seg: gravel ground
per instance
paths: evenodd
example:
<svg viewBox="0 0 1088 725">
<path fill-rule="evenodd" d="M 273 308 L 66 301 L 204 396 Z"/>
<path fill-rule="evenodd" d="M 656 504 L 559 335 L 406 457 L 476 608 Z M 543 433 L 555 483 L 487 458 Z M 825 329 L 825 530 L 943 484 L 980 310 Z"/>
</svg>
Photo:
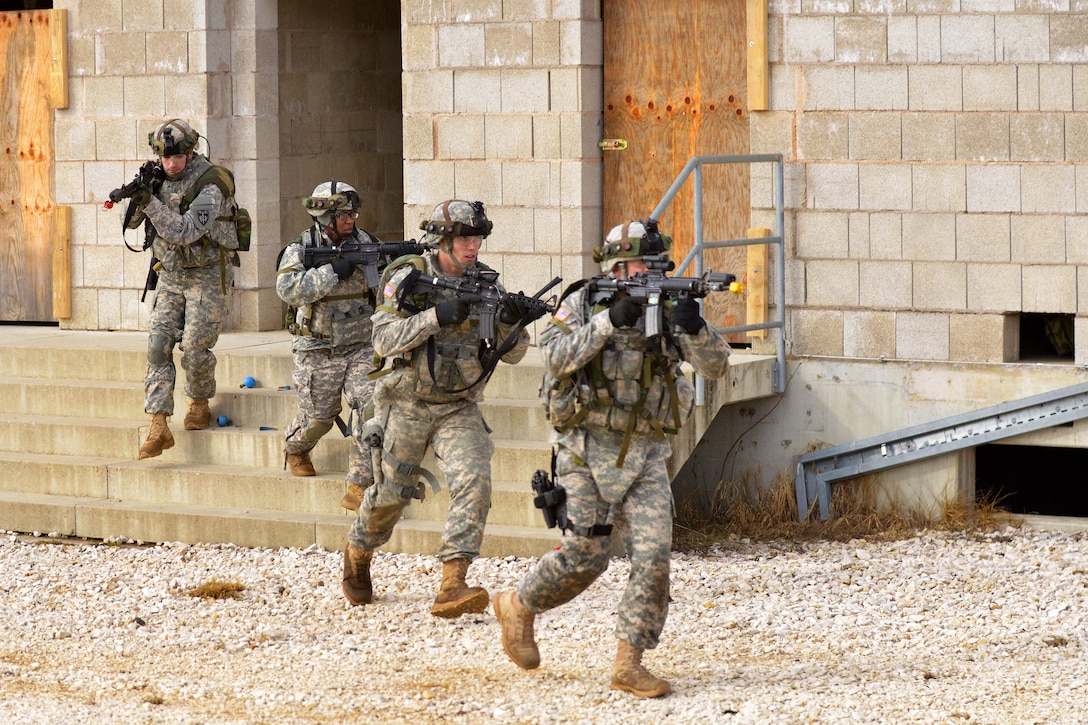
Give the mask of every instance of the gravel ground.
<svg viewBox="0 0 1088 725">
<path fill-rule="evenodd" d="M 340 553 L 317 549 L 276 551 L 211 545 L 111 546 L 0 535 L 0 717 L 17 723 L 327 723 L 338 722 L 557 723 L 1088 723 L 1088 539 L 1083 535 L 1010 530 L 985 535 L 926 533 L 896 542 L 805 543 L 732 541 L 707 553 L 673 555 L 673 605 L 660 648 L 646 654 L 648 668 L 673 682 L 674 694 L 646 701 L 608 690 L 615 605 L 629 568 L 621 558 L 580 598 L 536 620 L 543 665 L 534 672 L 521 672 L 504 654 L 492 612 L 442 621 L 428 614 L 441 572 L 434 557 L 379 554 L 374 563 L 376 603 L 357 610 L 346 605 L 339 588 Z M 480 559 L 470 570 L 470 580 L 494 592 L 514 586 L 532 560 Z M 245 585 L 236 599 L 200 599 L 187 591 L 214 579 Z"/>
</svg>

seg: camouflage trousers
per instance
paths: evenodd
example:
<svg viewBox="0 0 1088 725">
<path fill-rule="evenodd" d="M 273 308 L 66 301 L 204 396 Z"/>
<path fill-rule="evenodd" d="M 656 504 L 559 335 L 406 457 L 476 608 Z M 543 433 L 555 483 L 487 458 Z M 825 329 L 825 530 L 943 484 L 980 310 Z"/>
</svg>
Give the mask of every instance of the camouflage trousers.
<svg viewBox="0 0 1088 725">
<path fill-rule="evenodd" d="M 179 341 L 182 352 L 181 364 L 186 374 L 185 389 L 187 397 L 195 399 L 211 399 L 216 393 L 216 358 L 211 350 L 217 342 L 226 314 L 227 295 L 224 291 L 220 267 L 185 269 L 161 273 L 149 325 L 148 364 L 145 379 L 145 413 L 173 415 L 176 371 L 173 359 L 173 348 Z M 228 265 L 226 269 L 227 291 L 232 283 L 233 271 Z"/>
<path fill-rule="evenodd" d="M 614 525 L 612 532 L 621 536 L 630 561 L 630 575 L 617 611 L 615 636 L 640 649 L 654 649 L 657 645 L 667 616 L 669 596 L 670 555 L 672 536 L 672 496 L 666 466 L 671 447 L 668 442 L 641 436 L 630 443 L 648 448 L 644 464 L 619 503 L 610 504 L 601 497 L 590 470 L 568 449 L 561 447 L 558 452 L 557 467 L 558 484 L 565 488 L 567 515 L 573 525 L 582 529 L 610 522 Z M 562 537 L 560 547 L 542 556 L 518 585 L 518 597 L 531 612 L 541 613 L 570 601 L 586 589 L 609 567 L 612 536 L 586 536 L 567 531 Z M 614 457 L 606 463 L 614 466 Z"/>
<path fill-rule="evenodd" d="M 348 538 L 353 545 L 372 550 L 386 543 L 402 513 L 411 501 L 420 476 L 404 472 L 404 466 L 416 466 L 422 461 L 428 445 L 432 447 L 448 487 L 449 504 L 438 557 L 442 562 L 458 558 L 474 559 L 478 556 L 491 503 L 491 459 L 494 449 L 489 430 L 477 405 L 466 401 L 436 404 L 423 402 L 414 396 L 405 394 L 393 395 L 382 379 L 375 390 L 375 420 L 384 430 L 382 461 L 383 481 L 368 488 Z"/>
<path fill-rule="evenodd" d="M 333 348 L 295 349 L 294 354 L 293 382 L 297 392 L 298 412 L 287 428 L 285 446 L 287 452 L 296 455 L 309 452 L 333 426 L 342 409 L 341 397 L 346 397 L 351 414 L 351 443 L 346 481 L 368 487 L 372 480 L 369 448 L 362 444 L 362 430 L 365 417 L 364 410 L 373 395 L 374 382 L 366 378 L 372 367 L 373 350 L 369 344 Z"/>
</svg>

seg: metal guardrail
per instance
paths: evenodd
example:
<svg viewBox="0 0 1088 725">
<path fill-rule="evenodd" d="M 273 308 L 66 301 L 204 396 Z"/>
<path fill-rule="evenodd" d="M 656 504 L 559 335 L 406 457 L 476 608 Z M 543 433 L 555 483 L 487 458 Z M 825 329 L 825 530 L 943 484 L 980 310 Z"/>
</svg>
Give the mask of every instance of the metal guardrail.
<svg viewBox="0 0 1088 725">
<path fill-rule="evenodd" d="M 654 209 L 651 218 L 660 219 L 690 175 L 694 182 L 693 206 L 694 228 L 694 242 L 691 250 L 677 266 L 675 274 L 681 276 L 690 264 L 694 264 L 694 277 L 704 274 L 704 250 L 709 249 L 756 245 L 776 245 L 775 264 L 775 319 L 766 323 L 716 328 L 722 335 L 759 330 L 776 330 L 776 360 L 773 371 L 772 388 L 776 394 L 785 391 L 785 320 L 784 209 L 783 156 L 779 154 L 750 154 L 746 155 L 711 155 L 695 156 L 690 159 Z M 774 164 L 775 235 L 765 237 L 712 241 L 704 241 L 703 210 L 703 166 L 714 164 L 731 164 L 736 163 L 770 163 Z M 705 404 L 705 380 L 696 374 L 696 404 Z"/>
</svg>

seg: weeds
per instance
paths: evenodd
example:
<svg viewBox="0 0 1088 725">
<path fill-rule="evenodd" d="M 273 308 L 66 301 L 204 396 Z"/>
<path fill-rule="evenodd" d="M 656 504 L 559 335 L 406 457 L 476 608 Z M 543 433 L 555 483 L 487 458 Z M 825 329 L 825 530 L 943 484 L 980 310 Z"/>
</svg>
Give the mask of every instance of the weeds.
<svg viewBox="0 0 1088 725">
<path fill-rule="evenodd" d="M 956 499 L 944 502 L 937 510 L 930 511 L 904 504 L 881 486 L 872 475 L 834 485 L 831 495 L 832 517 L 821 521 L 814 513 L 799 522 L 794 480 L 781 474 L 768 489 L 751 478 L 720 484 L 714 492 L 707 511 L 698 512 L 691 506 L 681 507 L 674 523 L 674 548 L 681 550 L 699 550 L 733 538 L 747 538 L 753 540 L 824 540 L 845 541 L 853 539 L 893 540 L 912 536 L 922 528 L 964 531 L 988 531 L 1017 523 L 1017 519 L 999 506 L 1000 501 L 992 497 L 984 497 L 973 503 Z"/>
<path fill-rule="evenodd" d="M 190 596 L 208 599 L 230 599 L 237 598 L 240 594 L 246 588 L 244 584 L 236 581 L 227 581 L 214 578 L 204 583 L 193 587 L 186 591 L 186 594 Z"/>
</svg>

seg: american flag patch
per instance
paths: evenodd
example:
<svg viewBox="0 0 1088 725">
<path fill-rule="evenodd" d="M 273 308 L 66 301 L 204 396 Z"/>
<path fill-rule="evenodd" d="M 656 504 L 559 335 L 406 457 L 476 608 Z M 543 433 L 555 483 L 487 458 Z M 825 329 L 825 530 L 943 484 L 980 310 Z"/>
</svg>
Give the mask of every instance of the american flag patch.
<svg viewBox="0 0 1088 725">
<path fill-rule="evenodd" d="M 554 316 L 558 321 L 562 322 L 566 320 L 573 312 L 569 309 L 564 307 L 560 307 L 557 311 Z"/>
<path fill-rule="evenodd" d="M 384 297 L 390 299 L 394 297 L 396 293 L 395 289 L 392 285 L 387 283 L 384 287 L 383 291 Z"/>
</svg>

